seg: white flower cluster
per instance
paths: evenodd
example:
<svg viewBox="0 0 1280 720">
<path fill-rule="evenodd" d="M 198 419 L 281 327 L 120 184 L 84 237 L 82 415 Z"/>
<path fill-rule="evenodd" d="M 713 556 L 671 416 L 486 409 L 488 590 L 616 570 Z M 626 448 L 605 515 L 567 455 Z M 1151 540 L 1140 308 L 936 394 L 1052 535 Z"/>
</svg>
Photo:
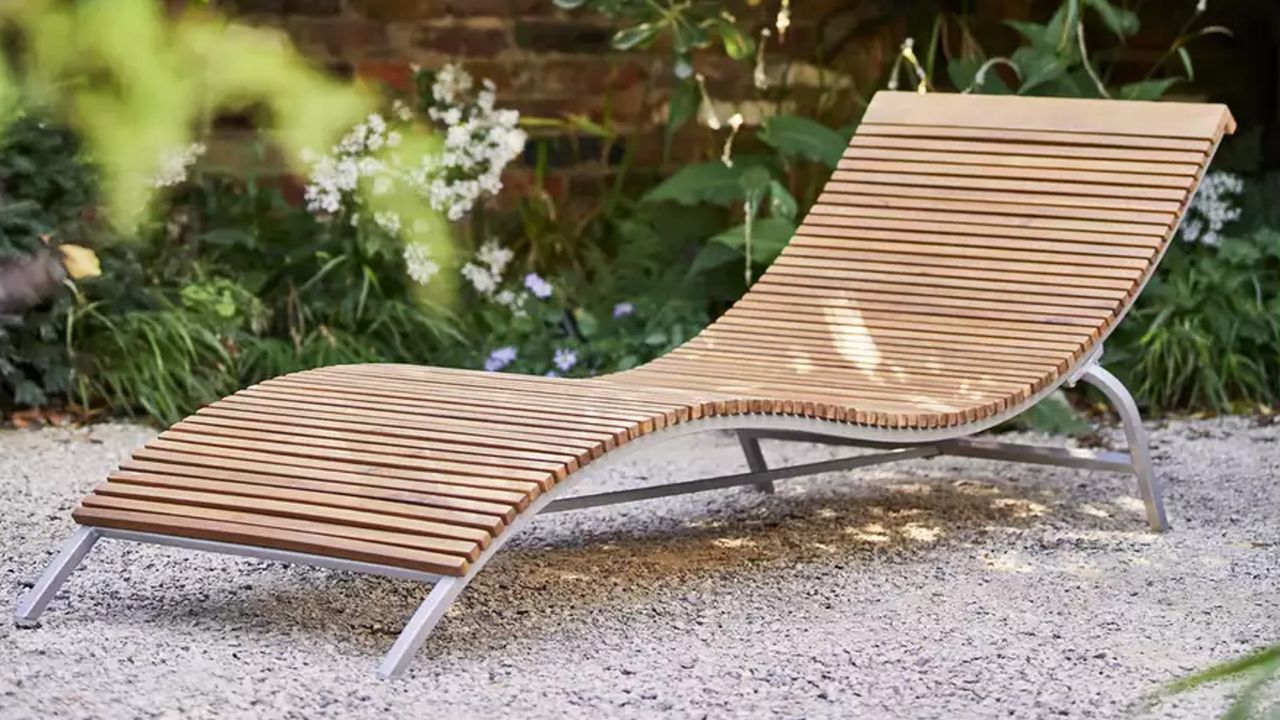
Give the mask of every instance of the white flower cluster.
<svg viewBox="0 0 1280 720">
<path fill-rule="evenodd" d="M 1213 246 L 1218 245 L 1221 239 L 1221 232 L 1227 224 L 1240 218 L 1242 211 L 1237 202 L 1244 189 L 1244 182 L 1240 176 L 1228 172 L 1214 171 L 1205 176 L 1189 208 L 1181 229 L 1182 238 L 1189 242 Z"/>
<path fill-rule="evenodd" d="M 403 148 L 416 147 L 405 143 L 402 133 L 415 119 L 414 111 L 401 100 L 393 103 L 388 117 L 375 113 L 354 128 L 326 154 L 304 153 L 303 158 L 310 170 L 304 198 L 309 211 L 326 217 L 347 213 L 353 227 L 368 222 L 383 232 L 397 236 L 407 229 L 416 237 L 430 231 L 427 222 L 408 223 L 398 212 L 378 207 L 377 198 L 399 191 L 412 193 L 453 222 L 469 213 L 477 202 L 502 190 L 501 174 L 505 166 L 522 152 L 527 135 L 517 127 L 519 112 L 495 108 L 495 87 L 486 79 L 477 93 L 473 78 L 457 65 L 446 65 L 436 75 L 426 113 L 444 137 L 439 148 L 418 157 L 409 157 Z M 481 264 L 464 266 L 463 273 L 482 294 L 493 297 L 510 252 L 497 250 L 499 256 L 481 257 Z M 413 238 L 406 238 L 405 260 L 416 282 L 424 282 L 440 270 L 421 250 L 411 249 Z M 516 305 L 513 293 L 509 304 Z"/>
<path fill-rule="evenodd" d="M 514 255 L 510 250 L 502 247 L 493 239 L 480 246 L 474 262 L 468 262 L 461 268 L 461 273 L 471 284 L 479 295 L 493 299 L 502 281 L 503 272 Z"/>
<path fill-rule="evenodd" d="M 197 142 L 174 151 L 163 158 L 159 171 L 153 179 L 153 186 L 157 188 L 172 187 L 184 182 L 187 178 L 187 171 L 207 150 L 206 145 Z"/>
<path fill-rule="evenodd" d="M 319 214 L 334 215 L 347 206 L 357 206 L 360 202 L 353 196 L 363 178 L 369 180 L 375 194 L 385 194 L 391 190 L 395 182 L 404 180 L 404 172 L 394 163 L 380 157 L 384 149 L 398 147 L 402 140 L 400 133 L 389 129 L 387 122 L 380 114 L 374 113 L 354 128 L 326 156 L 305 150 L 302 160 L 310 166 L 310 175 L 304 197 L 309 211 Z M 385 228 L 384 223 L 399 229 L 399 217 L 392 221 L 385 217 L 377 223 Z M 353 213 L 353 220 L 358 219 L 358 213 Z"/>
<path fill-rule="evenodd" d="M 517 111 L 495 109 L 495 87 L 490 80 L 482 80 L 480 92 L 476 92 L 473 78 L 460 67 L 451 64 L 443 67 L 437 74 L 432 89 L 433 104 L 428 111 L 429 117 L 445 130 L 444 148 L 439 158 L 423 164 L 414 177 L 435 209 L 455 221 L 464 216 L 482 196 L 497 194 L 502 189 L 501 174 L 503 168 L 523 151 L 528 136 L 517 127 L 519 115 Z"/>
<path fill-rule="evenodd" d="M 413 281 L 421 285 L 427 285 L 432 278 L 439 272 L 441 266 L 433 260 L 427 247 L 419 243 L 410 242 L 405 245 L 403 253 L 407 273 Z"/>
</svg>

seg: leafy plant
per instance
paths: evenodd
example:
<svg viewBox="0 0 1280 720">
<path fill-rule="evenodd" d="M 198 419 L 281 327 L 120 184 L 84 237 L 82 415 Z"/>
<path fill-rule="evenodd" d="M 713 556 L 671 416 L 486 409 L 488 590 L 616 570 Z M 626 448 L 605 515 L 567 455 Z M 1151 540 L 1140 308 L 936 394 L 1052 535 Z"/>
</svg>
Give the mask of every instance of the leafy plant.
<svg viewBox="0 0 1280 720">
<path fill-rule="evenodd" d="M 46 116 L 34 111 L 17 116 L 0 134 L 0 263 L 34 262 L 44 257 L 50 244 L 62 241 L 92 242 L 98 230 L 84 215 L 95 199 L 96 178 L 92 169 L 81 159 L 78 139 L 69 129 L 50 121 Z M 70 391 L 72 366 L 66 347 L 66 319 L 70 301 L 60 296 L 18 316 L 0 316 L 0 402 L 4 407 L 42 405 Z"/>
<path fill-rule="evenodd" d="M 1238 659 L 1221 663 L 1175 682 L 1168 688 L 1168 692 L 1176 694 L 1225 681 L 1244 681 L 1242 688 L 1232 704 L 1223 716 L 1223 720 L 1246 720 L 1252 717 L 1275 717 L 1276 707 L 1269 712 L 1257 706 L 1267 689 L 1280 680 L 1280 645 L 1273 645 Z"/>
<path fill-rule="evenodd" d="M 1124 378 L 1140 401 L 1156 410 L 1203 409 L 1225 411 L 1244 406 L 1273 405 L 1280 400 L 1280 230 L 1262 228 L 1246 236 L 1225 238 L 1217 248 L 1183 242 L 1172 245 L 1161 268 L 1108 345 L 1109 364 Z"/>
<path fill-rule="evenodd" d="M 1064 0 L 1046 23 L 1006 21 L 1023 39 L 1023 44 L 1007 57 L 989 57 L 973 38 L 963 17 L 955 20 L 963 40 L 961 52 L 946 62 L 946 75 L 952 85 L 962 92 L 1140 100 L 1157 100 L 1178 83 L 1194 78 L 1195 69 L 1188 47 L 1194 39 L 1214 34 L 1231 34 L 1221 26 L 1195 27 L 1204 12 L 1203 3 L 1196 7 L 1164 54 L 1160 56 L 1141 79 L 1117 84 L 1112 82 L 1117 54 L 1114 50 L 1139 32 L 1141 23 L 1135 12 L 1110 0 Z M 1093 42 L 1086 39 L 1086 24 L 1099 23 L 1114 44 L 1104 52 L 1090 47 Z M 913 67 L 927 87 L 933 85 L 931 60 L 922 67 L 917 63 Z M 940 15 L 935 24 L 935 44 L 948 21 L 947 16 Z M 999 68 L 1008 68 L 1010 73 L 1001 75 Z M 928 57 L 935 56 L 932 45 Z"/>
</svg>

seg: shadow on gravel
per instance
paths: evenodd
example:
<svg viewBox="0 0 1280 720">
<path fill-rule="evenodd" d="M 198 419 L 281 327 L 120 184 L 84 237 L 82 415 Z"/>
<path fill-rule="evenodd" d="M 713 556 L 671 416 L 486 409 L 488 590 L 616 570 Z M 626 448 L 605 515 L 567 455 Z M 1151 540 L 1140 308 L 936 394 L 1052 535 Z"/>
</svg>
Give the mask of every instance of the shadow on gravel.
<svg viewBox="0 0 1280 720">
<path fill-rule="evenodd" d="M 530 641 L 579 614 L 608 606 L 645 604 L 656 592 L 682 592 L 702 577 L 732 573 L 749 583 L 753 573 L 806 564 L 844 566 L 864 560 L 927 558 L 932 549 L 1028 529 L 1053 514 L 1055 524 L 1083 532 L 1107 527 L 1142 534 L 1142 525 L 1124 517 L 1108 520 L 1035 490 L 982 476 L 950 480 L 913 474 L 889 476 L 872 484 L 850 485 L 817 481 L 769 497 L 742 491 L 700 504 L 686 499 L 635 504 L 629 512 L 590 510 L 540 520 L 527 534 L 538 547 L 508 547 L 486 568 L 436 631 L 435 653 L 469 655 L 507 642 L 514 634 Z M 164 583 L 162 596 L 148 599 L 145 623 L 253 628 L 255 632 L 299 633 L 314 640 L 347 643 L 353 652 L 381 652 L 425 596 L 425 586 L 415 583 L 310 569 L 263 565 L 249 584 L 229 573 L 224 584 L 215 570 L 199 588 Z"/>
</svg>

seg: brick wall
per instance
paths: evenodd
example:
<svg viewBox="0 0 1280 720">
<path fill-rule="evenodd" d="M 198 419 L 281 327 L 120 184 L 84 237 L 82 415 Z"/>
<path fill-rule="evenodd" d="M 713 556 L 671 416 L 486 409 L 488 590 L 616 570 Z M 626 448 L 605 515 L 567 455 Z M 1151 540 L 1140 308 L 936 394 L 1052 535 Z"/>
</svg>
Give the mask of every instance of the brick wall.
<svg viewBox="0 0 1280 720">
<path fill-rule="evenodd" d="M 577 113 L 616 125 L 639 166 L 656 167 L 662 159 L 662 132 L 666 102 L 675 83 L 669 49 L 659 47 L 645 52 L 617 53 L 609 47 L 614 28 L 609 19 L 588 13 L 559 11 L 550 0 L 221 0 L 217 8 L 251 22 L 283 28 L 307 57 L 335 74 L 406 87 L 414 64 L 429 68 L 459 61 L 475 75 L 492 79 L 498 87 L 499 105 L 516 108 L 528 116 L 558 118 Z M 837 116 L 857 114 L 856 97 L 874 89 L 906 27 L 895 15 L 894 0 L 795 0 L 795 22 L 784 45 L 770 46 L 771 60 L 808 60 L 822 42 L 841 42 L 854 78 L 826 108 Z M 561 130 L 537 133 L 551 171 L 547 188 L 559 196 L 576 196 L 576 183 L 586 190 L 622 156 L 621 146 L 608 153 L 592 137 Z M 708 91 L 716 98 L 752 98 L 752 65 L 729 60 L 716 51 L 696 56 L 694 65 L 707 79 Z M 717 143 L 705 130 L 690 126 L 676 140 L 671 160 L 678 163 L 712 151 Z M 788 98 L 816 102 L 816 73 L 793 69 Z M 771 18 L 776 1 L 743 3 L 739 16 L 760 27 Z M 537 145 L 531 144 L 523 168 L 509 173 L 508 184 L 517 192 L 530 181 Z"/>
</svg>

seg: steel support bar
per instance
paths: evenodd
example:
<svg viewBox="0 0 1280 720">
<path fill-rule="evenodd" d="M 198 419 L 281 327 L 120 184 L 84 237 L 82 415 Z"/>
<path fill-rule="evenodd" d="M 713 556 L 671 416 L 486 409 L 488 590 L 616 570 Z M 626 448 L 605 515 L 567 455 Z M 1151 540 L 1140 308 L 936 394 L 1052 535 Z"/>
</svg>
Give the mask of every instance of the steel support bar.
<svg viewBox="0 0 1280 720">
<path fill-rule="evenodd" d="M 1148 437 L 1135 402 L 1120 380 L 1099 365 L 1093 365 L 1080 375 L 1081 379 L 1102 391 L 1121 418 L 1132 463 L 1132 471 L 1137 477 L 1140 496 L 1144 504 L 1149 525 L 1153 530 L 1160 532 L 1169 529 L 1162 498 L 1162 489 L 1151 460 Z"/>
<path fill-rule="evenodd" d="M 21 627 L 33 627 L 37 625 L 39 617 L 71 574 L 80 564 L 101 535 L 97 529 L 80 526 L 64 545 L 59 554 L 47 568 L 31 589 L 22 599 L 15 613 L 15 624 Z"/>
<path fill-rule="evenodd" d="M 466 577 L 445 577 L 437 581 L 426 598 L 408 622 L 389 651 L 385 655 L 377 670 L 377 674 L 384 679 L 392 679 L 401 675 L 410 664 L 434 628 L 475 574 L 471 573 Z"/>
<path fill-rule="evenodd" d="M 941 455 L 989 459 L 1022 463 L 1052 465 L 1083 469 L 1118 472 L 1134 472 L 1128 454 L 1115 452 L 1094 452 L 1086 450 L 1007 443 L 988 440 L 963 438 L 941 442 L 936 444 Z"/>
<path fill-rule="evenodd" d="M 675 495 L 701 492 L 749 484 L 756 484 L 814 474 L 844 470 L 909 459 L 930 457 L 939 454 L 933 445 L 921 445 L 883 452 L 773 469 L 762 472 L 753 472 L 581 496 L 555 501 L 549 504 L 544 512 L 558 512 L 612 504 L 624 503 Z"/>
<path fill-rule="evenodd" d="M 768 470 L 768 465 L 764 457 L 760 446 L 759 439 L 748 434 L 738 433 L 738 438 L 750 471 L 754 473 L 764 472 Z M 763 492 L 771 494 L 776 490 L 772 481 L 763 481 L 755 484 L 757 489 Z"/>
</svg>

